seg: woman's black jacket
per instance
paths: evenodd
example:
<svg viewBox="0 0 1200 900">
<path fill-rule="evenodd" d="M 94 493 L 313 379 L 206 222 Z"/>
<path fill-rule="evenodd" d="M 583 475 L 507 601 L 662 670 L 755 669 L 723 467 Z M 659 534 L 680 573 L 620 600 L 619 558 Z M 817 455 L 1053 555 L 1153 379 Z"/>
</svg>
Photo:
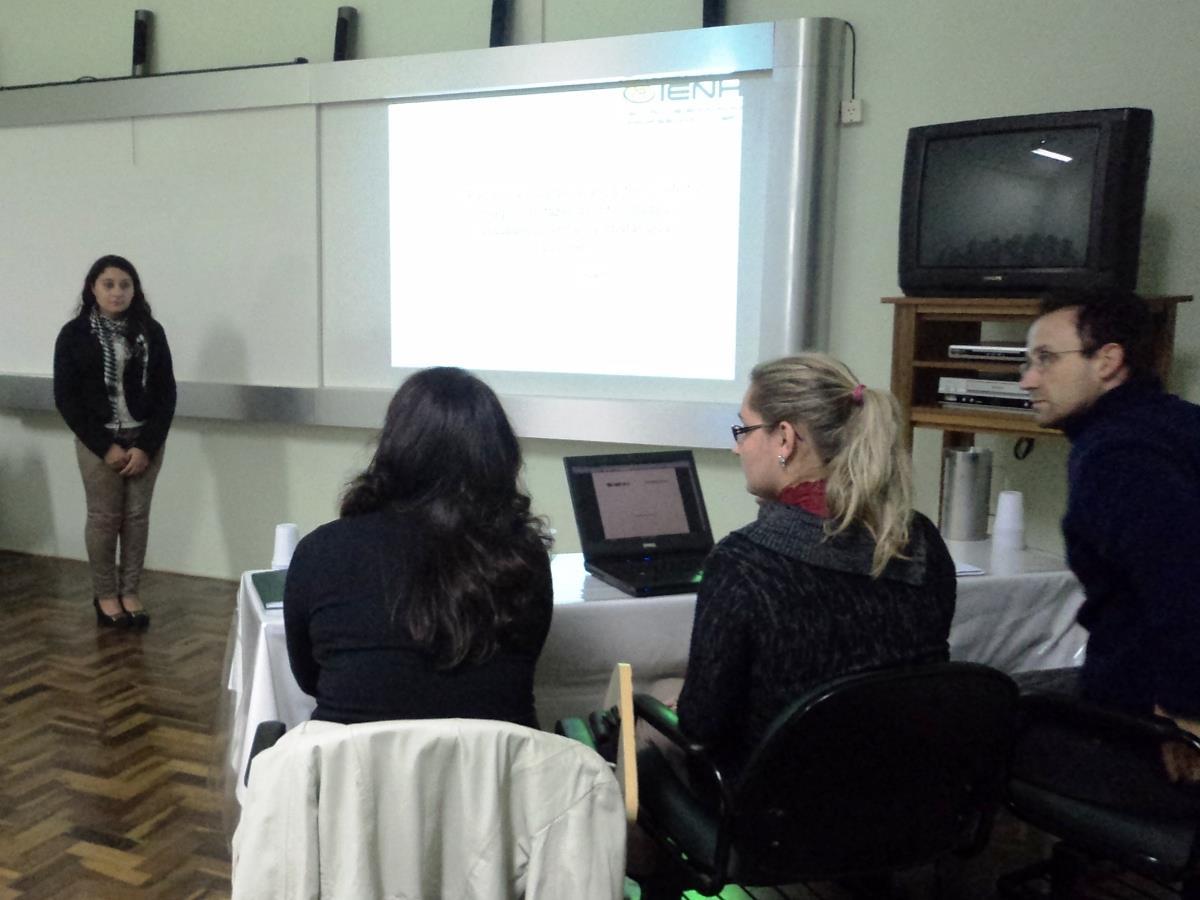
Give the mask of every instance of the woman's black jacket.
<svg viewBox="0 0 1200 900">
<path fill-rule="evenodd" d="M 105 425 L 113 418 L 104 378 L 102 350 L 85 313 L 65 324 L 57 337 L 54 358 L 54 393 L 56 406 L 69 427 L 86 447 L 102 458 L 112 444 L 113 434 Z M 124 395 L 130 414 L 145 423 L 133 444 L 152 458 L 164 443 L 175 412 L 176 388 L 170 351 L 164 330 L 158 322 L 150 319 L 146 324 L 149 365 L 144 390 L 142 386 L 142 371 L 145 361 L 140 354 L 128 356 L 123 375 Z"/>
</svg>

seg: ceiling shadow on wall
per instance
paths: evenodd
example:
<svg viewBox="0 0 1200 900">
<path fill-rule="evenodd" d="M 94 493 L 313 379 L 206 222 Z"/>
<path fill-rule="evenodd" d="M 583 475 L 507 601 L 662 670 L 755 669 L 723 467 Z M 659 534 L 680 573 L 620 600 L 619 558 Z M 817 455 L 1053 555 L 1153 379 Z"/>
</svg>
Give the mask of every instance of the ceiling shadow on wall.
<svg viewBox="0 0 1200 900">
<path fill-rule="evenodd" d="M 55 528 L 47 460 L 34 448 L 46 446 L 46 442 L 24 444 L 6 439 L 0 455 L 0 547 L 37 554 L 59 555 L 61 551 Z M 41 431 L 44 423 L 27 416 L 15 416 L 19 429 Z M 80 536 L 84 524 L 81 516 L 79 523 Z M 76 485 L 77 490 L 82 494 L 82 486 Z"/>
<path fill-rule="evenodd" d="M 270 567 L 275 523 L 290 520 L 291 507 L 285 441 L 274 436 L 277 427 L 205 420 L 197 438 L 201 458 L 206 460 L 213 487 L 213 501 L 220 541 L 231 572 Z M 252 351 L 245 336 L 231 328 L 218 326 L 212 329 L 203 344 L 205 358 L 218 353 L 223 362 L 220 381 L 244 384 L 248 377 L 248 354 Z"/>
<path fill-rule="evenodd" d="M 1167 293 L 1165 286 L 1171 283 L 1172 226 L 1168 218 L 1158 213 L 1147 211 L 1143 221 L 1139 266 L 1138 288 L 1141 293 L 1147 295 Z"/>
</svg>

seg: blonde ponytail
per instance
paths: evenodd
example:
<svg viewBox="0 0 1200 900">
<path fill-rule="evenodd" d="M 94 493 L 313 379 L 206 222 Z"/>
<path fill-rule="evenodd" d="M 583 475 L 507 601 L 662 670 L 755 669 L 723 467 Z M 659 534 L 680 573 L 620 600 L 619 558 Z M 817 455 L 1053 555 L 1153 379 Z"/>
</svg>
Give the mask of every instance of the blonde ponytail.
<svg viewBox="0 0 1200 900">
<path fill-rule="evenodd" d="M 871 572 L 877 578 L 891 559 L 901 556 L 908 543 L 912 506 L 911 465 L 899 437 L 900 408 L 891 393 L 864 387 L 844 364 L 824 354 L 807 353 L 760 364 L 751 373 L 750 405 L 770 423 L 786 421 L 807 426 L 816 450 L 827 466 L 826 500 L 830 515 L 828 534 L 837 534 L 856 524 L 866 529 L 875 542 Z"/>
</svg>

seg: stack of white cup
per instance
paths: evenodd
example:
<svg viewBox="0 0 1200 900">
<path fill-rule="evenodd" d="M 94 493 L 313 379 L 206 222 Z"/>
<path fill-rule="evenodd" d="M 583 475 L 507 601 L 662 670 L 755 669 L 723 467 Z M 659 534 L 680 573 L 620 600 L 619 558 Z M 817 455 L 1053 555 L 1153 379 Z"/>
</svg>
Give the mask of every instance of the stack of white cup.
<svg viewBox="0 0 1200 900">
<path fill-rule="evenodd" d="M 298 538 L 298 531 L 296 523 L 283 523 L 277 525 L 275 530 L 274 549 L 271 568 L 277 570 L 288 569 Z"/>
<path fill-rule="evenodd" d="M 1013 490 L 1005 490 L 998 493 L 995 518 L 993 523 L 992 544 L 993 550 L 1008 551 L 1025 549 L 1023 496 L 1021 492 Z"/>
</svg>

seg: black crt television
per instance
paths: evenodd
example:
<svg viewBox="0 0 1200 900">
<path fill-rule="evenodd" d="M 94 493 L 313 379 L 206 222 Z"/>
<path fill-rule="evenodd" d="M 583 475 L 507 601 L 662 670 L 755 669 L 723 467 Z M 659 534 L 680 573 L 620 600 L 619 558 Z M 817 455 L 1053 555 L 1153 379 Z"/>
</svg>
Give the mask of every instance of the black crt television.
<svg viewBox="0 0 1200 900">
<path fill-rule="evenodd" d="M 1152 111 L 1136 107 L 993 118 L 916 127 L 909 130 L 903 175 L 899 240 L 899 283 L 905 294 L 915 296 L 960 295 L 1034 295 L 1052 290 L 1135 289 L 1153 125 Z"/>
</svg>

